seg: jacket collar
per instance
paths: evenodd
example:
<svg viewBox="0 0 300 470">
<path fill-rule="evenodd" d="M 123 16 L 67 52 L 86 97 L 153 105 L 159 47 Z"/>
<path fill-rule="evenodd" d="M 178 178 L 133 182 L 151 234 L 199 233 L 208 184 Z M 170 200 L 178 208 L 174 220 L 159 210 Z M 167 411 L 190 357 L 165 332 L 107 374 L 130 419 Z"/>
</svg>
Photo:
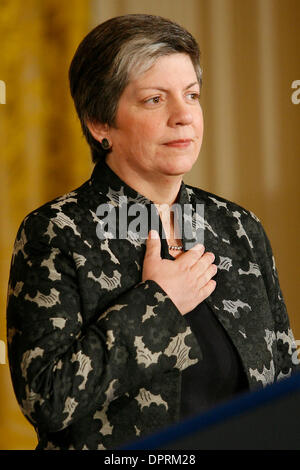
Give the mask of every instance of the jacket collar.
<svg viewBox="0 0 300 470">
<path fill-rule="evenodd" d="M 110 203 L 116 206 L 120 206 L 124 200 L 128 205 L 137 204 L 142 204 L 146 206 L 150 217 L 151 211 L 157 211 L 154 202 L 135 190 L 127 184 L 109 167 L 104 159 L 97 162 L 92 173 L 91 178 L 92 183 L 96 190 L 106 197 Z M 191 200 L 191 193 L 188 189 L 183 181 L 182 181 L 175 205 L 175 211 L 174 213 L 182 235 L 183 246 L 185 251 L 189 249 L 197 243 L 195 228 L 197 224 L 197 216 Z M 159 230 L 161 237 L 165 240 L 163 227 L 159 218 Z M 163 252 L 165 256 L 168 253 L 167 244 L 163 244 L 164 247 Z M 149 231 L 151 223 L 151 216 L 149 222 Z M 197 241 L 204 243 L 203 239 Z M 165 257 L 174 257 L 168 255 Z"/>
<path fill-rule="evenodd" d="M 108 193 L 110 188 L 118 194 L 120 198 L 123 194 L 131 200 L 136 203 L 141 202 L 145 204 L 153 204 L 153 201 L 147 198 L 128 185 L 109 167 L 104 159 L 97 162 L 92 172 L 91 179 L 95 187 L 96 187 L 102 192 Z M 190 203 L 190 198 L 186 187 L 183 180 L 177 197 L 177 202 L 181 205 L 185 204 Z"/>
</svg>

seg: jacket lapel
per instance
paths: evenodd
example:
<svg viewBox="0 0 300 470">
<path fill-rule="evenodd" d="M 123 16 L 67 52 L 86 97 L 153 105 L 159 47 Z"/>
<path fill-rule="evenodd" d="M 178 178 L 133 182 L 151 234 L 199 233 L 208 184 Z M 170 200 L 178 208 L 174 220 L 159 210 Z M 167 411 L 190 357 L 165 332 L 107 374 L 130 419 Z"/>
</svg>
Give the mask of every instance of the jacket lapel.
<svg viewBox="0 0 300 470">
<path fill-rule="evenodd" d="M 243 231 L 237 211 L 233 214 L 227 207 L 223 207 L 222 214 L 219 210 L 219 206 L 207 200 L 197 198 L 191 190 L 189 197 L 194 209 L 194 226 L 202 228 L 203 234 L 197 237 L 203 239 L 206 252 L 210 251 L 215 254 L 215 263 L 218 267 L 218 272 L 214 278 L 217 283 L 216 290 L 205 300 L 230 337 L 240 356 L 251 385 L 257 387 L 257 381 L 252 378 L 258 368 L 267 378 L 267 382 L 272 382 L 274 378 L 274 366 L 271 345 L 274 338 L 274 326 L 264 282 L 255 256 L 251 239 Z M 196 203 L 204 204 L 203 219 L 201 213 L 198 219 L 195 213 Z"/>
</svg>

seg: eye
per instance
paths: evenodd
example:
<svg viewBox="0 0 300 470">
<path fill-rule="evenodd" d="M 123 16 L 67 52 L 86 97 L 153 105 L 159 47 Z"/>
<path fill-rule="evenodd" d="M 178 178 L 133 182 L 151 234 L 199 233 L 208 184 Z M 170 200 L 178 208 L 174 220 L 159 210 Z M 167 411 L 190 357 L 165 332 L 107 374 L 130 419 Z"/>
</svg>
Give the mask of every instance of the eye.
<svg viewBox="0 0 300 470">
<path fill-rule="evenodd" d="M 187 94 L 187 98 L 188 96 L 191 100 L 192 101 L 198 101 L 200 98 L 200 93 L 198 92 L 191 92 Z"/>
<path fill-rule="evenodd" d="M 155 96 L 150 98 L 149 98 L 144 101 L 147 105 L 148 103 L 151 104 L 156 104 L 160 103 L 161 98 L 159 97 L 161 96 Z"/>
</svg>

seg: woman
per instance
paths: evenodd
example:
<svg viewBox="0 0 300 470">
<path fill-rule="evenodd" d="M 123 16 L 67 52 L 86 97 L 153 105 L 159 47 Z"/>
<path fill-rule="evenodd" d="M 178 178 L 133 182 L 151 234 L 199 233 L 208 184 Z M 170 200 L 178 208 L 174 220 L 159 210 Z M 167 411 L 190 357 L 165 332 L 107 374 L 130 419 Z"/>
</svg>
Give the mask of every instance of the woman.
<svg viewBox="0 0 300 470">
<path fill-rule="evenodd" d="M 18 231 L 12 260 L 8 301 L 8 337 L 10 366 L 16 396 L 24 413 L 37 431 L 40 449 L 110 449 L 166 426 L 193 413 L 202 411 L 240 392 L 264 386 L 290 375 L 294 367 L 291 359 L 294 348 L 293 337 L 280 289 L 269 242 L 258 219 L 251 213 L 233 203 L 183 183 L 182 176 L 191 169 L 197 158 L 202 143 L 203 119 L 199 99 L 201 83 L 198 46 L 192 36 L 180 26 L 163 18 L 146 15 L 129 15 L 112 19 L 98 26 L 87 35 L 78 48 L 72 61 L 69 74 L 71 92 L 95 165 L 91 178 L 79 188 L 40 207 L 25 218 Z M 147 240 L 140 235 L 144 227 L 155 229 Z"/>
</svg>

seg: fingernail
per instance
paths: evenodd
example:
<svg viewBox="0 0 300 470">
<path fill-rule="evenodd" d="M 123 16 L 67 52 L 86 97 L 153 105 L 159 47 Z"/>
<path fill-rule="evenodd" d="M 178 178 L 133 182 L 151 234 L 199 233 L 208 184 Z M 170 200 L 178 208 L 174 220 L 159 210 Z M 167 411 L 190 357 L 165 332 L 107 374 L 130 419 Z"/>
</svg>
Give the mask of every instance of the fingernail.
<svg viewBox="0 0 300 470">
<path fill-rule="evenodd" d="M 202 250 L 204 249 L 204 245 L 200 244 L 197 244 L 193 246 L 192 249 L 197 250 Z"/>
<path fill-rule="evenodd" d="M 149 238 L 152 239 L 158 239 L 159 237 L 157 231 L 153 230 L 152 229 L 149 233 Z"/>
</svg>

